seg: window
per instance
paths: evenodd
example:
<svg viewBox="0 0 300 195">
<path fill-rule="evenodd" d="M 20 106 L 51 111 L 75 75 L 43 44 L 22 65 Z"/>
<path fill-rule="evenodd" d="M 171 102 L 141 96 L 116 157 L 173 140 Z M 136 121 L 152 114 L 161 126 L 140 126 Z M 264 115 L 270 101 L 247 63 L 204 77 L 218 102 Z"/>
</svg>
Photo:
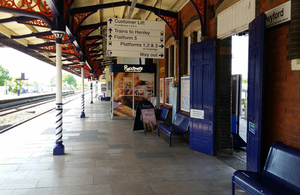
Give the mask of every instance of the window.
<svg viewBox="0 0 300 195">
<path fill-rule="evenodd" d="M 174 77 L 176 77 L 176 70 L 177 66 L 176 68 L 177 62 L 177 52 L 176 45 L 174 45 L 174 52 L 173 57 L 174 55 L 174 61 L 173 68 L 174 72 L 173 70 Z"/>
<path fill-rule="evenodd" d="M 201 42 L 201 30 L 200 30 L 198 31 L 197 32 L 197 42 Z"/>
<path fill-rule="evenodd" d="M 165 77 L 169 77 L 169 50 L 167 47 L 165 50 Z"/>
<path fill-rule="evenodd" d="M 172 44 L 169 50 L 169 77 L 173 77 L 175 76 L 174 73 L 174 66 L 176 61 L 174 56 L 175 46 L 173 45 Z"/>
<path fill-rule="evenodd" d="M 182 50 L 183 48 L 182 55 L 183 53 L 182 58 L 181 74 L 183 75 L 187 75 L 188 73 L 188 64 L 187 66 L 188 62 L 188 37 L 184 37 L 183 39 Z"/>
</svg>

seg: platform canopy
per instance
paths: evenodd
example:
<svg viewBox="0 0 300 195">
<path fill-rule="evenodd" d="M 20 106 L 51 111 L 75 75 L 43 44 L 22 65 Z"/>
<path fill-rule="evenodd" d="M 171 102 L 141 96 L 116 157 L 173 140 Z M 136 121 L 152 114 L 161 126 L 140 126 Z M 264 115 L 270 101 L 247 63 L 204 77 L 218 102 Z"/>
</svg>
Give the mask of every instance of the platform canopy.
<svg viewBox="0 0 300 195">
<path fill-rule="evenodd" d="M 129 1 L 107 0 L 0 0 L 0 45 L 7 46 L 18 50 L 41 60 L 55 66 L 55 62 L 56 58 L 55 53 L 56 49 L 55 38 L 51 31 L 58 30 L 66 32 L 66 36 L 62 40 L 62 55 L 63 69 L 73 74 L 80 75 L 81 67 L 80 62 L 84 62 L 85 77 L 99 78 L 105 67 L 116 62 L 116 57 L 111 57 L 106 55 L 107 28 L 107 18 L 116 18 L 145 20 L 156 21 L 164 21 L 173 33 L 173 36 L 176 37 L 178 17 L 178 13 L 190 0 L 133 0 Z"/>
</svg>

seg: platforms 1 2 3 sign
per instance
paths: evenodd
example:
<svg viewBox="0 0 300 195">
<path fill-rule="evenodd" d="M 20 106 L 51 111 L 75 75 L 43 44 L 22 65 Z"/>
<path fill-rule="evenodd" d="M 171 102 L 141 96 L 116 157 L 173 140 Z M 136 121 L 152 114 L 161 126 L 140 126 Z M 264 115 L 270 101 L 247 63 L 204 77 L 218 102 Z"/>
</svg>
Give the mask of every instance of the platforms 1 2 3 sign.
<svg viewBox="0 0 300 195">
<path fill-rule="evenodd" d="M 108 18 L 107 25 L 107 56 L 129 57 L 146 58 L 150 58 L 163 59 L 164 57 L 165 22 L 136 20 L 128 19 Z"/>
</svg>

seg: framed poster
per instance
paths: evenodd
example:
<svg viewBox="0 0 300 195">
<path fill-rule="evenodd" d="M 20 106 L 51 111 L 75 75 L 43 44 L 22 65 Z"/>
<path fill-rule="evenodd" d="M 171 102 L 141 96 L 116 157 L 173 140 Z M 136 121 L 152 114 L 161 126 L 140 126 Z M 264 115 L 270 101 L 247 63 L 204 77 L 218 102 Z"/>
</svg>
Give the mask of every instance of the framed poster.
<svg viewBox="0 0 300 195">
<path fill-rule="evenodd" d="M 173 77 L 167 77 L 169 78 L 165 78 L 165 101 L 166 105 L 172 106 L 173 102 L 172 103 L 173 99 L 173 86 L 172 88 L 173 82 Z"/>
<path fill-rule="evenodd" d="M 126 90 L 131 90 L 132 88 L 132 77 L 123 77 L 123 89 Z"/>
<path fill-rule="evenodd" d="M 160 78 L 160 103 L 164 103 L 164 78 Z"/>
<path fill-rule="evenodd" d="M 182 77 L 181 80 L 181 110 L 188 112 L 190 112 L 190 77 Z"/>
</svg>

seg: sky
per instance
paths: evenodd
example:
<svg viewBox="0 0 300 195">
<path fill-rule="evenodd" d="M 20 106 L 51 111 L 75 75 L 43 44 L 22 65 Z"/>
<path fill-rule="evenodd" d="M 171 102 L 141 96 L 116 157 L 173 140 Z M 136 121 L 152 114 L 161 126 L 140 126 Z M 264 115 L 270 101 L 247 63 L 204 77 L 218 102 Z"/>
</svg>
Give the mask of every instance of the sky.
<svg viewBox="0 0 300 195">
<path fill-rule="evenodd" d="M 0 47 L 0 65 L 9 71 L 10 76 L 14 78 L 19 78 L 21 77 L 21 73 L 25 73 L 25 79 L 30 79 L 27 81 L 31 82 L 36 81 L 40 83 L 44 83 L 45 84 L 50 83 L 51 78 L 56 75 L 56 67 L 25 54 L 14 49 L 5 47 Z M 77 80 L 80 79 L 77 75 L 73 75 Z M 63 75 L 65 73 L 70 74 L 69 72 L 63 71 Z"/>
<path fill-rule="evenodd" d="M 248 35 L 246 36 L 232 36 L 232 74 L 242 74 L 243 79 L 247 79 L 248 77 L 248 42 L 249 38 Z"/>
</svg>

